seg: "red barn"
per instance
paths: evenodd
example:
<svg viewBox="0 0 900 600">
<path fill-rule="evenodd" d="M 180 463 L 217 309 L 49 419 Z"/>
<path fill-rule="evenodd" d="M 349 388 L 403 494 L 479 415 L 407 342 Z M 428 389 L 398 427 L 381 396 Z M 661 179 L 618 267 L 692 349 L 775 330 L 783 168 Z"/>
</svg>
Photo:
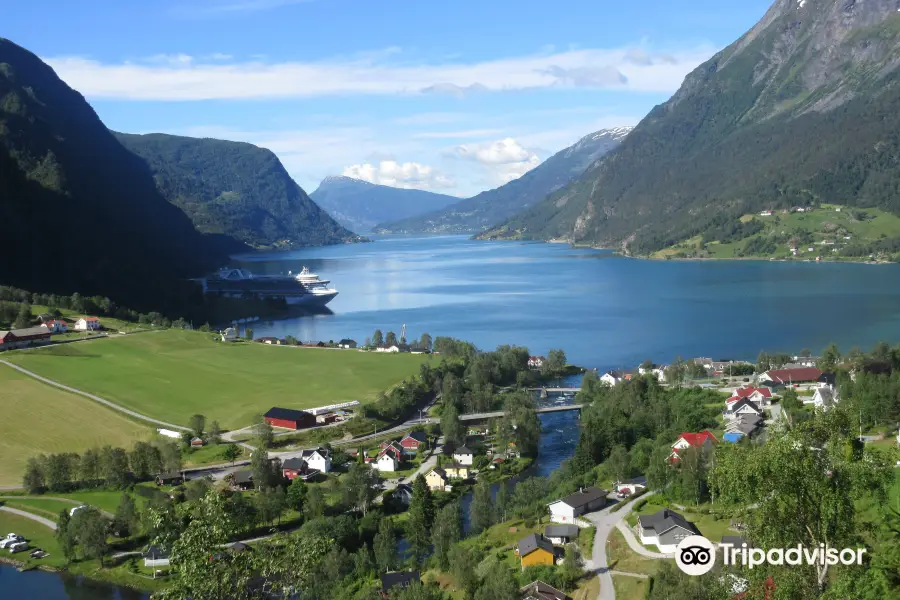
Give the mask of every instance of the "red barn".
<svg viewBox="0 0 900 600">
<path fill-rule="evenodd" d="M 22 329 L 14 329 L 10 331 L 0 331 L 0 350 L 20 348 L 50 343 L 50 339 L 51 335 L 49 330 L 42 327 L 31 327 Z"/>
<path fill-rule="evenodd" d="M 305 411 L 275 407 L 272 407 L 264 416 L 265 421 L 274 427 L 278 427 L 290 429 L 299 429 L 313 426 L 317 423 L 315 416 Z"/>
<path fill-rule="evenodd" d="M 425 443 L 427 438 L 424 431 L 414 431 L 409 433 L 399 442 L 405 451 L 418 451 L 421 445 Z"/>
</svg>

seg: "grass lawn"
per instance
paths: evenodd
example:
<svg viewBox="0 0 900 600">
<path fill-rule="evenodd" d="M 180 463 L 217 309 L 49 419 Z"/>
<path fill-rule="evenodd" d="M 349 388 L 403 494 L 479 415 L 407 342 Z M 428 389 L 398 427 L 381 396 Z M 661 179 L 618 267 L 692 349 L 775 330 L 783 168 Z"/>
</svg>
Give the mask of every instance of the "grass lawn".
<svg viewBox="0 0 900 600">
<path fill-rule="evenodd" d="M 143 325 L 109 317 L 99 317 L 102 326 L 109 332 L 121 331 L 128 332 L 157 329 L 159 328 L 149 325 Z M 84 317 L 93 315 L 87 315 L 68 309 L 59 309 L 63 319 L 68 323 L 68 328 L 72 331 L 78 319 Z M 36 317 L 41 314 L 49 312 L 49 307 L 40 305 L 32 305 L 32 314 Z M 79 338 L 85 332 L 75 332 Z M 55 335 L 53 339 L 58 339 Z"/>
<path fill-rule="evenodd" d="M 191 449 L 182 453 L 183 465 L 185 468 L 213 464 L 224 463 L 229 462 L 222 455 L 227 447 L 232 444 L 224 443 L 219 444 L 208 444 L 200 448 Z M 241 451 L 240 457 L 236 459 L 236 462 L 249 458 L 250 451 L 241 446 L 237 446 Z"/>
<path fill-rule="evenodd" d="M 40 548 L 49 553 L 48 557 L 41 559 L 33 559 L 29 556 L 29 552 L 21 552 L 10 556 L 7 550 L 0 550 L 6 555 L 15 560 L 29 564 L 46 564 L 59 567 L 65 565 L 66 561 L 55 538 L 55 534 L 53 530 L 37 522 L 27 518 L 4 512 L 0 512 L 0 530 L 4 534 L 12 532 L 24 536 L 32 548 Z"/>
<path fill-rule="evenodd" d="M 615 591 L 615 595 L 618 600 L 643 600 L 646 596 L 649 585 L 649 580 L 619 575 L 612 575 L 613 585 Z"/>
<path fill-rule="evenodd" d="M 402 380 L 418 372 L 420 364 L 429 358 L 424 355 L 401 354 L 391 355 L 343 350 L 301 348 L 244 342 L 234 343 L 215 342 L 208 333 L 174 330 L 115 337 L 90 343 L 53 346 L 36 351 L 13 351 L 4 358 L 51 379 L 103 397 L 144 414 L 177 424 L 187 424 L 191 415 L 199 413 L 227 428 L 239 428 L 250 424 L 254 416 L 274 406 L 301 409 L 353 400 L 370 401 Z"/>
<path fill-rule="evenodd" d="M 659 560 L 644 557 L 633 551 L 628 545 L 622 533 L 617 529 L 613 529 L 608 539 L 607 550 L 608 559 L 611 569 L 621 571 L 636 573 L 641 573 L 651 575 L 655 574 L 659 566 Z M 659 551 L 654 546 L 653 551 Z"/>
<path fill-rule="evenodd" d="M 0 485 L 20 485 L 27 458 L 41 453 L 80 452 L 88 448 L 109 445 L 130 448 L 134 441 L 150 437 L 152 429 L 129 419 L 117 412 L 90 400 L 41 383 L 4 365 L 0 365 L 0 388 L 4 389 L 0 423 Z M 91 342 L 100 345 L 106 342 Z"/>
<path fill-rule="evenodd" d="M 61 510 L 69 510 L 77 505 L 61 501 L 41 498 L 22 498 L 20 499 L 12 499 L 0 500 L 6 506 L 23 510 L 56 521 Z"/>
<path fill-rule="evenodd" d="M 86 504 L 90 505 L 113 514 L 115 513 L 124 492 L 120 490 L 92 490 L 88 491 L 77 491 L 59 494 L 48 492 L 49 495 L 67 498 Z M 132 495 L 139 507 L 143 498 L 136 494 Z"/>
<path fill-rule="evenodd" d="M 579 581 L 579 586 L 570 596 L 575 600 L 594 600 L 598 597 L 600 588 L 600 582 L 599 577 L 595 576 Z"/>
</svg>

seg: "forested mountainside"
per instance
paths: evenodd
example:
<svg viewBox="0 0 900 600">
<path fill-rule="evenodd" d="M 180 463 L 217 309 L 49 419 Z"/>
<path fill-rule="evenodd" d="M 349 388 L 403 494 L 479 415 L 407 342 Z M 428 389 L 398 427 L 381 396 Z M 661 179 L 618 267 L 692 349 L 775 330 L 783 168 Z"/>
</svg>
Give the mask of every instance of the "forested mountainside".
<svg viewBox="0 0 900 600">
<path fill-rule="evenodd" d="M 832 203 L 900 212 L 900 36 L 900 15 L 896 0 L 777 0 L 757 26 L 692 72 L 672 99 L 651 111 L 620 146 L 573 183 L 492 232 L 487 237 L 562 238 L 578 243 L 618 247 L 635 254 L 647 254 L 712 230 L 732 226 L 741 215 L 799 206 Z M 897 240 L 884 240 L 885 245 L 896 245 Z"/>
<path fill-rule="evenodd" d="M 324 209 L 340 224 L 350 230 L 359 233 L 368 233 L 378 224 L 383 222 L 404 219 L 442 208 L 459 201 L 458 197 L 414 189 L 405 189 L 375 184 L 345 176 L 331 176 L 325 178 L 318 187 L 310 196 L 320 206 Z"/>
<path fill-rule="evenodd" d="M 148 166 L 119 143 L 82 96 L 60 80 L 52 69 L 32 53 L 0 37 L 0 222 L 3 226 L 4 258 L 0 262 L 0 282 L 40 292 L 73 293 L 107 296 L 135 308 L 164 311 L 184 290 L 178 282 L 216 265 L 228 252 L 247 248 L 221 236 L 206 236 L 196 231 L 184 213 L 159 194 Z"/>
<path fill-rule="evenodd" d="M 161 194 L 185 213 L 200 232 L 225 235 L 257 248 L 284 248 L 341 243 L 356 238 L 353 234 L 339 225 L 315 203 L 290 176 L 274 153 L 269 150 L 245 143 L 206 138 L 202 139 L 161 134 L 138 135 L 115 133 L 123 145 L 146 161 Z"/>
<path fill-rule="evenodd" d="M 591 164 L 617 146 L 631 131 L 631 127 L 616 127 L 595 132 L 584 137 L 575 144 L 555 154 L 523 176 L 501 186 L 456 203 L 444 209 L 400 221 L 382 223 L 375 229 L 381 231 L 406 232 L 472 232 L 481 231 L 498 224 L 541 200 L 583 173 Z"/>
</svg>

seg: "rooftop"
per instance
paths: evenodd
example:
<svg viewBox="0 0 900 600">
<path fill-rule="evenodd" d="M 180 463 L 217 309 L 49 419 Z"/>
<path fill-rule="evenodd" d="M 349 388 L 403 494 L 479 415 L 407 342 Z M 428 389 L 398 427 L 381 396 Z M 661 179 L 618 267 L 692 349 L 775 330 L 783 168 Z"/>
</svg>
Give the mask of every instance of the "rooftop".
<svg viewBox="0 0 900 600">
<path fill-rule="evenodd" d="M 552 554 L 554 551 L 552 543 L 542 535 L 532 533 L 524 538 L 520 539 L 517 545 L 520 558 L 526 556 L 539 549 L 542 549 Z"/>
<path fill-rule="evenodd" d="M 574 508 L 577 508 L 588 504 L 607 496 L 609 492 L 606 490 L 594 487 L 588 487 L 561 499 L 560 501 Z"/>
</svg>

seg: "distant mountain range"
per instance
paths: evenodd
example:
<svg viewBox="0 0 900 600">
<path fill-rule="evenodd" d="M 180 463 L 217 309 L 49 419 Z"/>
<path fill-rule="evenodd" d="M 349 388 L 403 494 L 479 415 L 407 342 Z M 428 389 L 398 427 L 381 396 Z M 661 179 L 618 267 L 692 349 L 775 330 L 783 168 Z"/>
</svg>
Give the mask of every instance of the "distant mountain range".
<svg viewBox="0 0 900 600">
<path fill-rule="evenodd" d="M 667 102 L 652 110 L 617 149 L 586 171 L 579 179 L 482 237 L 555 239 L 618 248 L 630 254 L 646 255 L 685 240 L 702 239 L 708 232 L 737 227 L 740 216 L 765 210 L 824 203 L 877 207 L 900 213 L 900 18 L 895 0 L 850 1 L 818 0 L 778 0 L 750 31 L 689 74 L 678 92 Z M 882 246 L 900 248 L 900 239 L 886 239 Z"/>
<path fill-rule="evenodd" d="M 380 223 L 375 230 L 381 232 L 425 232 L 462 233 L 479 232 L 498 224 L 536 203 L 580 175 L 594 162 L 619 145 L 631 131 L 631 127 L 616 127 L 595 132 L 584 137 L 575 144 L 555 154 L 523 176 L 497 188 L 483 192 L 473 197 L 459 201 L 445 208 L 403 220 Z"/>
<path fill-rule="evenodd" d="M 145 160 L 150 167 L 159 192 L 188 216 L 199 232 L 225 235 L 256 248 L 287 248 L 340 243 L 353 240 L 356 236 L 342 227 L 320 208 L 289 175 L 275 155 L 269 150 L 245 143 L 206 138 L 202 139 L 159 134 L 138 135 L 114 133 L 125 147 Z"/>
<path fill-rule="evenodd" d="M 442 208 L 459 201 L 457 197 L 420 190 L 389 187 L 343 176 L 331 176 L 324 179 L 319 186 L 310 196 L 313 201 L 328 212 L 336 221 L 349 230 L 359 233 L 370 233 L 374 226 L 382 222 L 403 219 Z"/>
</svg>

